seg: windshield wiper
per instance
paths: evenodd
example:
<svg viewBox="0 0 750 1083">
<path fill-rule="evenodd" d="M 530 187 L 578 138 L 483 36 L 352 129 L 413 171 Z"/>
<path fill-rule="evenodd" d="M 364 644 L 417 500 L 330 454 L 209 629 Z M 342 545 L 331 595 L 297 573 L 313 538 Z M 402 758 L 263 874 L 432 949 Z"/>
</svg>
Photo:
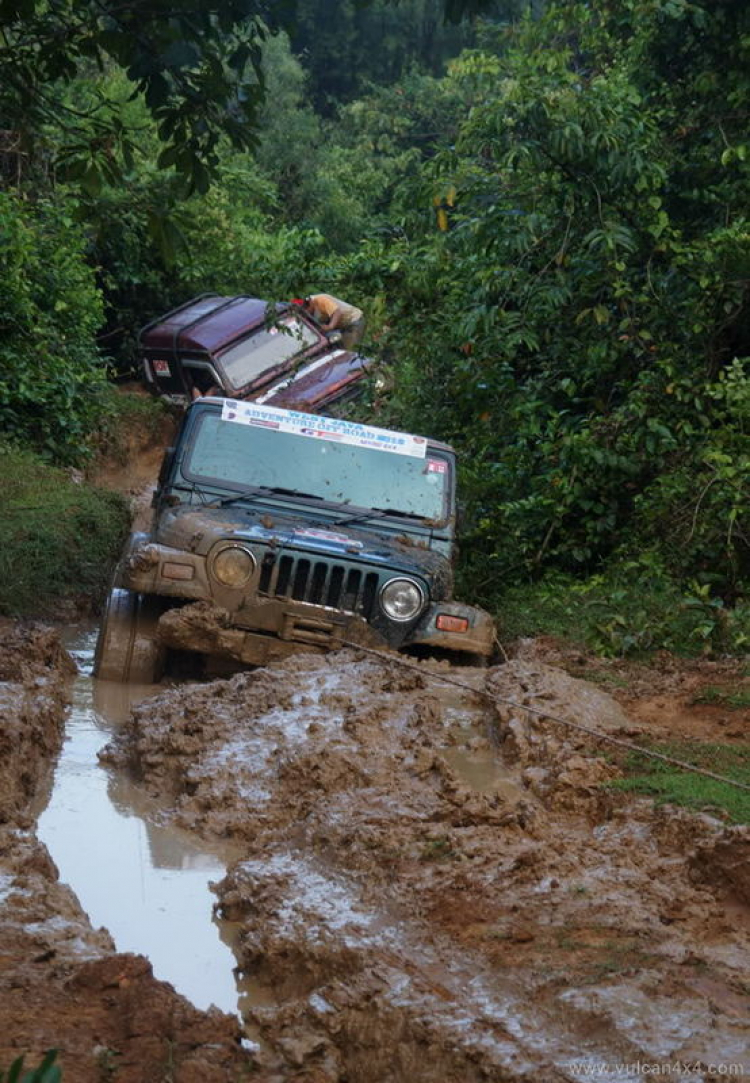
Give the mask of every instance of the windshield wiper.
<svg viewBox="0 0 750 1083">
<path fill-rule="evenodd" d="M 224 497 L 212 502 L 212 507 L 223 507 L 242 500 L 252 498 L 257 496 L 274 495 L 287 495 L 300 497 L 317 500 L 323 500 L 321 496 L 305 492 L 299 490 L 280 487 L 257 486 L 232 495 L 227 497 Z"/>
<path fill-rule="evenodd" d="M 201 503 L 205 505 L 208 501 L 206 495 L 194 484 L 187 486 L 186 485 L 174 484 L 168 487 L 169 491 L 176 490 L 187 493 L 192 496 L 197 494 L 200 499 Z M 177 503 L 183 503 L 177 498 L 173 498 L 167 497 L 168 503 L 176 504 Z"/>
<path fill-rule="evenodd" d="M 372 508 L 372 509 L 354 516 L 337 520 L 336 526 L 349 525 L 370 520 L 379 520 L 389 516 L 402 518 L 415 519 L 424 519 L 424 517 L 417 514 L 403 511 L 403 510 L 391 508 Z"/>
</svg>

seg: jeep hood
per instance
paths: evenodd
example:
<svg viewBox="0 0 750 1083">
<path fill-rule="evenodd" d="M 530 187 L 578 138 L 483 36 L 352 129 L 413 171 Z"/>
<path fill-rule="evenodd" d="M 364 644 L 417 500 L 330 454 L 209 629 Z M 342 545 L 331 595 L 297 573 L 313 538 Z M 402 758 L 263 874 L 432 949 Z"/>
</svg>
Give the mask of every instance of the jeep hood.
<svg viewBox="0 0 750 1083">
<path fill-rule="evenodd" d="M 266 545 L 278 552 L 301 552 L 326 559 L 343 560 L 373 567 L 388 568 L 396 574 L 416 575 L 427 581 L 434 599 L 446 597 L 452 587 L 452 570 L 449 562 L 442 554 L 420 546 L 416 537 L 382 531 L 377 523 L 363 529 L 363 525 L 340 525 L 311 509 L 303 513 L 253 507 L 201 508 L 182 506 L 163 512 L 154 540 L 171 548 L 187 550 L 205 556 L 218 540 L 231 540 L 252 545 Z"/>
</svg>

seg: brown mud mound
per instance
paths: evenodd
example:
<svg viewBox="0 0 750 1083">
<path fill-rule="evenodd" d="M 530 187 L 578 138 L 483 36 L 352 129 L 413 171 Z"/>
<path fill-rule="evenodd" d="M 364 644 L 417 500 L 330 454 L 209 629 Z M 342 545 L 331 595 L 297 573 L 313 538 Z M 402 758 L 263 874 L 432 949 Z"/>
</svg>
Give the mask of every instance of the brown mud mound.
<svg viewBox="0 0 750 1083">
<path fill-rule="evenodd" d="M 519 706 L 488 701 L 430 680 L 431 662 L 410 671 L 344 652 L 332 657 L 299 656 L 277 666 L 199 687 L 172 690 L 136 709 L 125 736 L 106 756 L 135 766 L 147 787 L 173 803 L 175 820 L 200 832 L 240 839 L 248 852 L 218 887 L 221 914 L 239 923 L 242 968 L 268 989 L 268 1006 L 252 1010 L 264 1043 L 258 1067 L 304 1080 L 368 1083 L 578 1078 L 604 1064 L 609 1079 L 632 1077 L 634 1064 L 743 1064 L 750 1046 L 750 921 L 734 867 L 741 852 L 715 820 L 612 793 L 601 785 L 618 773 L 586 735 L 546 723 L 527 709 L 532 706 L 602 730 L 628 730 L 630 720 L 608 694 L 535 659 L 469 677 Z M 712 1078 L 707 1068 L 689 1078 Z"/>
<path fill-rule="evenodd" d="M 692 867 L 700 878 L 711 882 L 725 885 L 728 892 L 737 896 L 746 904 L 750 906 L 750 829 L 735 827 L 727 829 L 722 834 L 697 850 L 692 861 Z"/>
<path fill-rule="evenodd" d="M 145 415 L 140 420 L 135 416 L 117 434 L 117 446 L 107 446 L 87 469 L 87 480 L 93 485 L 118 492 L 129 499 L 133 515 L 133 530 L 147 530 L 151 520 L 150 504 L 165 450 L 172 443 L 179 421 L 179 413 L 166 410 L 160 417 Z M 136 399 L 150 398 L 148 394 L 140 385 L 126 385 L 120 389 L 121 394 Z"/>
<path fill-rule="evenodd" d="M 732 708 L 732 699 L 750 695 L 750 677 L 742 657 L 710 658 L 682 658 L 665 651 L 659 652 L 647 663 L 628 659 L 595 657 L 551 637 L 520 640 L 516 645 L 516 661 L 525 664 L 546 664 L 566 671 L 570 676 L 585 678 L 606 689 L 624 708 L 630 719 L 632 728 L 660 740 L 686 739 L 726 742 L 747 740 L 750 715 L 747 708 Z"/>
<path fill-rule="evenodd" d="M 0 796 L 0 824 L 24 816 L 28 803 L 39 790 L 42 782 L 49 777 L 51 759 L 57 752 L 62 742 L 64 709 L 67 699 L 69 681 L 75 670 L 75 665 L 63 649 L 55 632 L 41 625 L 17 625 L 0 617 Z"/>
<path fill-rule="evenodd" d="M 27 1054 L 27 1067 L 38 1062 L 46 1048 L 59 1048 L 65 1083 L 98 1083 L 109 1078 L 124 1083 L 151 1083 L 168 1078 L 180 1083 L 237 1080 L 247 1063 L 236 1020 L 217 1011 L 198 1012 L 165 983 L 155 981 L 146 958 L 117 954 L 106 930 L 94 931 L 71 890 L 59 882 L 56 867 L 33 833 L 34 813 L 50 780 L 52 764 L 62 742 L 64 714 L 73 663 L 61 647 L 56 633 L 40 626 L 18 626 L 3 621 L 0 663 L 0 1073 L 20 1054 Z"/>
</svg>

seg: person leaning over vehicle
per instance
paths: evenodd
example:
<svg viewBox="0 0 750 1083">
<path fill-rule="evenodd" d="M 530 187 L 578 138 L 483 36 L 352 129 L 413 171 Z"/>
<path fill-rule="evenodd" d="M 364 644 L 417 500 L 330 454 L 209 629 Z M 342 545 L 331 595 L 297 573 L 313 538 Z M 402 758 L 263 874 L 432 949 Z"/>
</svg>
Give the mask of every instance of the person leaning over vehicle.
<svg viewBox="0 0 750 1083">
<path fill-rule="evenodd" d="M 365 322 L 362 310 L 329 294 L 321 293 L 304 297 L 303 307 L 320 325 L 325 333 L 336 330 L 340 331 L 342 336 L 342 346 L 349 351 L 361 341 L 364 331 Z"/>
</svg>

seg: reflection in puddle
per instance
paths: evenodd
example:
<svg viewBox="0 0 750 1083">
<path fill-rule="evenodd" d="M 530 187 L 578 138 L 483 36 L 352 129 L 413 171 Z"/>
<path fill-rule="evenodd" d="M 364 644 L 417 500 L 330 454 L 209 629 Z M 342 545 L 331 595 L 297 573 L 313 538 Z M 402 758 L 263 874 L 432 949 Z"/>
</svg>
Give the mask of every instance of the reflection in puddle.
<svg viewBox="0 0 750 1083">
<path fill-rule="evenodd" d="M 157 978 L 169 981 L 198 1008 L 204 1009 L 213 1004 L 227 1012 L 237 1013 L 239 994 L 233 975 L 234 955 L 210 916 L 215 898 L 207 885 L 223 876 L 230 854 L 211 851 L 185 833 L 156 823 L 154 806 L 124 775 L 107 772 L 97 761 L 97 753 L 110 738 L 132 704 L 159 690 L 153 687 L 126 687 L 90 679 L 96 633 L 87 633 L 69 645 L 81 671 L 73 689 L 73 701 L 50 802 L 38 822 L 38 836 L 48 848 L 60 872 L 60 879 L 72 887 L 94 927 L 107 927 L 119 951 L 147 955 Z M 253 994 L 243 991 L 242 1000 Z"/>
</svg>

